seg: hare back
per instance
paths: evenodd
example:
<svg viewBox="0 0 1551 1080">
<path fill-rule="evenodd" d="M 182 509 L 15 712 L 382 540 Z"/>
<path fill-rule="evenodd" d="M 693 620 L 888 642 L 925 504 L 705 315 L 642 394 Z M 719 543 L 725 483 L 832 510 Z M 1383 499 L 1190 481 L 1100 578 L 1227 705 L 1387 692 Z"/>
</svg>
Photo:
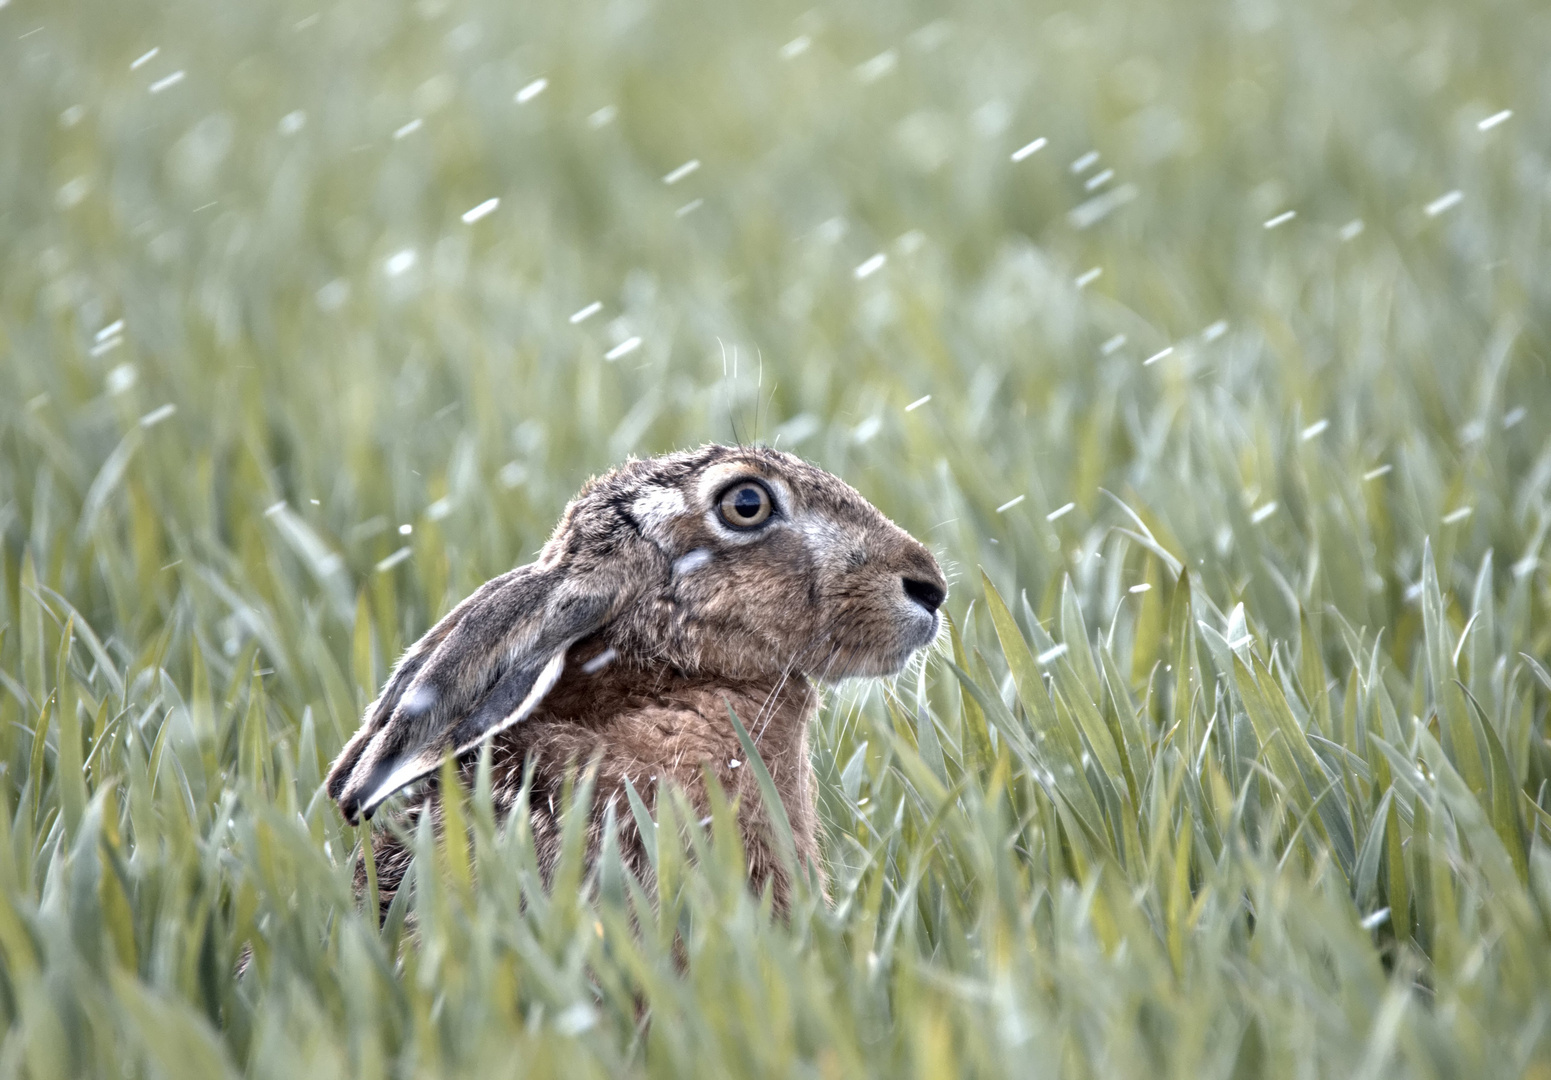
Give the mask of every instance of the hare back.
<svg viewBox="0 0 1551 1080">
<path fill-rule="evenodd" d="M 757 890 L 770 883 L 776 910 L 786 910 L 789 890 L 762 805 L 760 790 L 727 714 L 730 707 L 754 739 L 790 820 L 799 863 L 809 863 L 823 876 L 807 730 L 819 696 L 806 679 L 777 677 L 734 681 L 691 676 L 669 669 L 654 671 L 616 661 L 597 667 L 608 651 L 594 639 L 571 648 L 561 680 L 529 718 L 497 735 L 491 743 L 492 798 L 497 815 L 505 820 L 515 808 L 531 761 L 528 815 L 540 868 L 548 882 L 559 857 L 566 782 L 582 766 L 597 770 L 586 843 L 589 865 L 602 847 L 608 812 L 612 806 L 618 845 L 627 869 L 651 887 L 652 871 L 628 802 L 627 781 L 655 815 L 658 795 L 670 785 L 682 790 L 700 815 L 709 814 L 708 772 L 736 804 L 751 884 Z M 376 829 L 374 843 L 380 898 L 384 914 L 409 867 L 409 852 L 396 836 L 423 813 L 431 813 L 438 834 L 441 827 L 440 793 L 434 779 L 399 817 L 397 829 Z M 476 750 L 458 758 L 464 784 L 473 785 L 479 755 Z M 357 890 L 364 888 L 364 874 L 358 867 Z"/>
</svg>

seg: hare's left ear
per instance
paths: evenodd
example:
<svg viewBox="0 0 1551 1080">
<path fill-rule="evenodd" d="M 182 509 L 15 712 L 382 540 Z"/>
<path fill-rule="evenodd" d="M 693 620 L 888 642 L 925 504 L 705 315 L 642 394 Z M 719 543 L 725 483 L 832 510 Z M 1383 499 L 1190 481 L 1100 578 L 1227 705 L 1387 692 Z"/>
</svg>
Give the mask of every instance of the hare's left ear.
<svg viewBox="0 0 1551 1080">
<path fill-rule="evenodd" d="M 588 586 L 558 567 L 530 564 L 489 581 L 451 612 L 405 653 L 381 695 L 368 709 L 362 725 L 333 763 L 325 786 L 347 820 L 355 824 L 396 791 L 435 770 L 446 757 L 460 753 L 529 715 L 559 678 L 568 647 L 604 626 L 623 604 L 623 596 Z"/>
</svg>

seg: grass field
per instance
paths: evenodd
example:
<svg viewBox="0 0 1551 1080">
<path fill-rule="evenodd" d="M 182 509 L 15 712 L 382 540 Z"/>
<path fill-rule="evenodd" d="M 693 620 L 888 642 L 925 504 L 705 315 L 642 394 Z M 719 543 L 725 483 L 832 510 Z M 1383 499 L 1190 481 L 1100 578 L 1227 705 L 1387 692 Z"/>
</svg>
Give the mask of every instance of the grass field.
<svg viewBox="0 0 1551 1080">
<path fill-rule="evenodd" d="M 1551 8 L 1532 2 L 1198 0 L 927 4 L 586 0 L 550 5 L 479 0 L 0 0 L 0 1064 L 0 1077 L 588 1076 L 1551 1077 Z M 635 899 L 611 862 L 588 880 L 574 850 L 546 896 L 523 828 L 497 829 L 480 790 L 455 806 L 473 849 L 420 837 L 414 900 L 378 928 L 351 899 L 352 833 L 319 790 L 320 776 L 400 650 L 477 583 L 530 557 L 581 480 L 625 456 L 729 439 L 774 441 L 836 471 L 937 551 L 952 578 L 953 641 L 905 677 L 832 693 L 814 738 L 834 902 L 806 893 L 786 925 L 748 894 L 724 813 L 704 827 L 668 809 L 657 830 L 658 895 Z"/>
</svg>

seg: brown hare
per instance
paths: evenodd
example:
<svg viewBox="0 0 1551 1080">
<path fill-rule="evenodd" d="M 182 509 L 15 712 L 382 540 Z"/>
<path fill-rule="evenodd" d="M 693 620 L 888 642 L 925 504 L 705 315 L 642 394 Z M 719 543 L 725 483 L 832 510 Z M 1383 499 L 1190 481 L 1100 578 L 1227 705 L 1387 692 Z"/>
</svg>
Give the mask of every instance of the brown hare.
<svg viewBox="0 0 1551 1080">
<path fill-rule="evenodd" d="M 896 673 L 937 635 L 947 584 L 934 556 L 840 479 L 787 453 L 756 447 L 708 446 L 624 465 L 588 483 L 568 507 L 537 560 L 487 582 L 410 647 L 331 768 L 326 788 L 350 823 L 369 818 L 385 799 L 414 781 L 426 782 L 416 810 L 439 815 L 435 773 L 445 757 L 457 755 L 468 779 L 484 742 L 490 739 L 496 811 L 508 815 L 531 766 L 530 815 L 541 866 L 548 875 L 558 855 L 561 829 L 555 812 L 568 770 L 593 763 L 597 771 L 589 851 L 601 846 L 606 806 L 615 805 L 619 844 L 630 869 L 644 880 L 652 873 L 627 803 L 627 780 L 650 808 L 663 784 L 674 784 L 706 813 L 705 768 L 736 801 L 751 883 L 771 889 L 776 910 L 786 911 L 791 891 L 762 811 L 759 790 L 728 715 L 731 708 L 754 739 L 790 820 L 798 861 L 823 877 L 807 731 L 819 701 L 813 683 Z M 380 897 L 386 906 L 407 870 L 408 852 L 386 832 L 375 839 Z"/>
</svg>

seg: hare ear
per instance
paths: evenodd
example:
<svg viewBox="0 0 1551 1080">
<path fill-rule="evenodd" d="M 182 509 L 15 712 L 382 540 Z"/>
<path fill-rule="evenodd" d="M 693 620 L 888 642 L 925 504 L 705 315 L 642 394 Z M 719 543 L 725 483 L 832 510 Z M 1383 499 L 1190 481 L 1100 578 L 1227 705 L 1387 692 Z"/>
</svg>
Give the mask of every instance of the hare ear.
<svg viewBox="0 0 1551 1080">
<path fill-rule="evenodd" d="M 369 707 L 362 725 L 333 763 L 325 786 L 352 825 L 396 791 L 435 770 L 445 758 L 462 752 L 529 715 L 559 678 L 569 646 L 604 626 L 619 606 L 619 597 L 588 590 L 559 568 L 530 564 L 491 580 L 453 610 L 408 650 L 391 676 L 381 697 Z"/>
</svg>

